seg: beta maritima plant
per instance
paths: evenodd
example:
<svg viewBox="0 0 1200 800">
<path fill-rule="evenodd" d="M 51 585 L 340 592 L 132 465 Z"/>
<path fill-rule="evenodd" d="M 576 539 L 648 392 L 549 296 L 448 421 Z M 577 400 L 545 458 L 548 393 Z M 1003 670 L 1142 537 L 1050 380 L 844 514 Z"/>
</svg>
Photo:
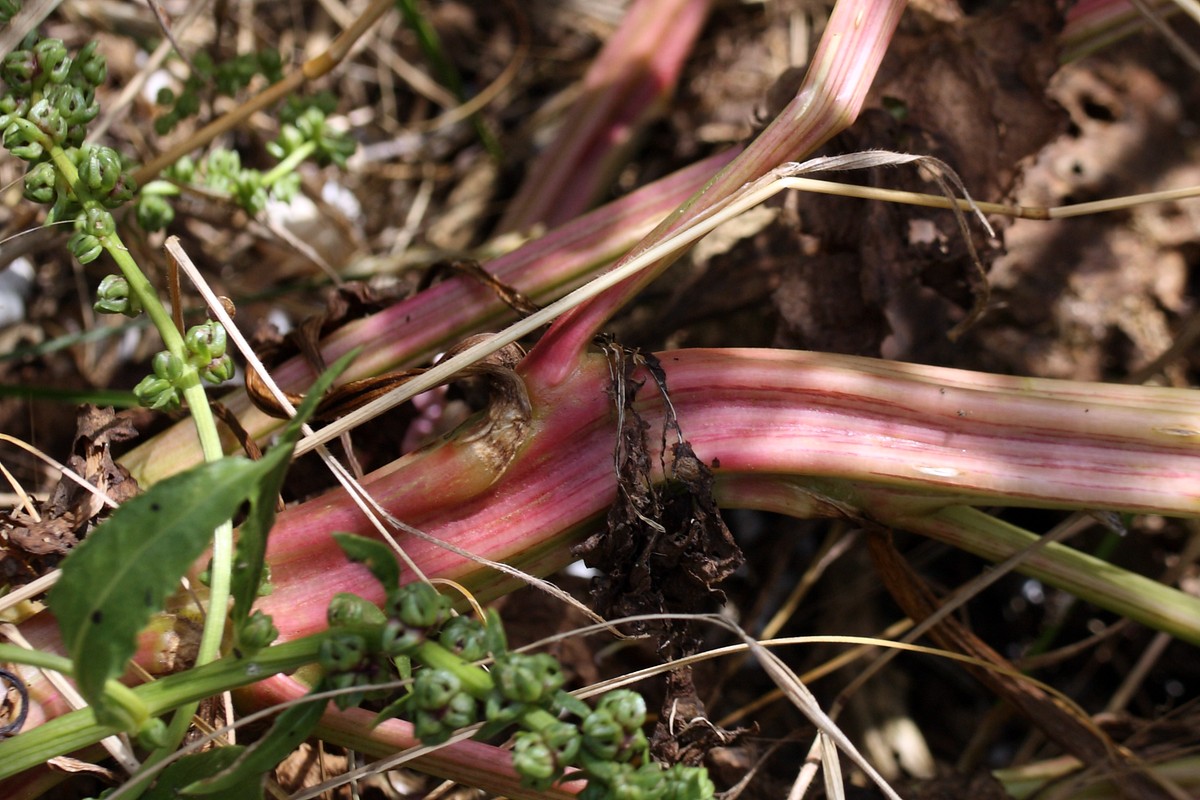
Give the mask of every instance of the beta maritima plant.
<svg viewBox="0 0 1200 800">
<path fill-rule="evenodd" d="M 413 678 L 409 692 L 377 714 L 376 723 L 395 716 L 412 721 L 416 735 L 424 744 L 442 744 L 461 729 L 481 723 L 478 738 L 490 738 L 515 725 L 513 765 L 525 785 L 540 792 L 564 777 L 588 780 L 581 799 L 622 798 L 637 800 L 708 798 L 715 790 L 704 768 L 675 765 L 665 769 L 651 760 L 644 730 L 646 705 L 638 693 L 622 689 L 605 694 L 593 709 L 564 690 L 562 665 L 550 655 L 509 652 L 499 618 L 492 613 L 485 622 L 452 614 L 449 600 L 425 582 L 398 585 L 399 569 L 385 544 L 343 533 L 336 537 L 350 558 L 364 562 L 387 591 L 382 609 L 357 596 L 340 593 L 329 606 L 330 636 L 321 643 L 319 662 L 326 674 L 317 689 L 360 689 L 336 698 L 344 709 L 372 697 L 372 687 L 396 673 L 400 664 Z M 486 659 L 493 661 L 489 672 L 477 663 Z"/>
</svg>

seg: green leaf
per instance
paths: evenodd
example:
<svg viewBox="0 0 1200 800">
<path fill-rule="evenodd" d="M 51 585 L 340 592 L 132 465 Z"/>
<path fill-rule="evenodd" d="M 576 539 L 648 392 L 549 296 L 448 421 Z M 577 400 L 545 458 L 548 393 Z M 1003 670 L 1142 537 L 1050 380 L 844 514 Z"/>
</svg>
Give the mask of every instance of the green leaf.
<svg viewBox="0 0 1200 800">
<path fill-rule="evenodd" d="M 222 798 L 230 796 L 227 792 L 251 782 L 261 783 L 261 776 L 273 768 L 305 740 L 319 721 L 328 703 L 324 699 L 317 701 L 306 701 L 290 707 L 280 714 L 268 733 L 244 751 L 237 761 L 221 772 L 208 778 L 189 784 L 180 793 L 186 795 L 208 795 L 221 793 Z"/>
<path fill-rule="evenodd" d="M 282 486 L 294 447 L 301 434 L 301 428 L 331 384 L 357 354 L 357 349 L 341 358 L 315 381 L 297 410 L 296 416 L 286 425 L 275 446 L 258 462 L 266 469 L 250 498 L 250 512 L 240 527 L 231 580 L 231 594 L 233 598 L 232 619 L 237 643 L 242 644 L 240 635 L 257 597 L 263 575 L 268 534 L 274 523 L 276 511 L 276 499 Z"/>
<path fill-rule="evenodd" d="M 124 720 L 106 713 L 112 711 L 102 695 L 105 682 L 120 675 L 136 650 L 138 633 L 163 606 L 165 598 L 176 589 L 180 578 L 205 550 L 216 527 L 231 518 L 239 506 L 246 501 L 266 470 L 257 463 L 235 456 L 204 465 L 172 477 L 122 505 L 64 560 L 60 582 L 50 591 L 49 604 L 58 619 L 67 650 L 73 661 L 79 689 L 95 710 L 100 722 L 120 725 Z"/>
<path fill-rule="evenodd" d="M 399 587 L 400 569 L 395 556 L 389 546 L 380 541 L 350 533 L 334 532 L 333 537 L 349 561 L 363 564 L 381 584 L 386 592 L 392 592 Z"/>
<path fill-rule="evenodd" d="M 229 746 L 185 756 L 164 770 L 157 779 L 153 788 L 142 795 L 143 800 L 178 800 L 180 789 L 228 768 L 246 749 L 241 746 Z M 255 780 L 230 789 L 222 796 L 227 800 L 261 800 L 263 796 L 262 781 Z"/>
<path fill-rule="evenodd" d="M 137 710 L 117 708 L 102 693 L 106 681 L 122 674 L 137 645 L 137 635 L 173 591 L 183 575 L 208 546 L 214 528 L 232 518 L 237 509 L 249 500 L 260 529 L 251 532 L 263 540 L 274 514 L 274 502 L 281 473 L 289 462 L 300 424 L 296 422 L 285 431 L 282 441 L 257 463 L 237 456 L 209 463 L 167 479 L 122 505 L 64 561 L 61 580 L 50 592 L 49 603 L 58 620 L 81 693 L 93 707 L 100 722 L 124 728 L 139 721 Z M 261 555 L 258 568 L 242 574 L 240 590 L 252 600 L 261 576 Z M 350 354 L 334 366 L 344 366 Z M 264 541 L 255 548 L 266 549 Z"/>
</svg>

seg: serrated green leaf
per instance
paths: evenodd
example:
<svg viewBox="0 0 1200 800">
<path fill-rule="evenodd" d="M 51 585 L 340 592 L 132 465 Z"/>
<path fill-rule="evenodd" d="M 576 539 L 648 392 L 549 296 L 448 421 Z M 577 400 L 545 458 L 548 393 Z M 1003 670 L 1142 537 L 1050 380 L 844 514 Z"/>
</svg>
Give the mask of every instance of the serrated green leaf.
<svg viewBox="0 0 1200 800">
<path fill-rule="evenodd" d="M 234 763 L 216 775 L 193 783 L 182 789 L 180 794 L 192 796 L 220 794 L 224 799 L 233 788 L 255 782 L 261 783 L 261 776 L 273 768 L 305 740 L 319 721 L 327 705 L 327 700 L 302 702 L 288 708 L 280 714 L 267 734 L 246 749 Z"/>
<path fill-rule="evenodd" d="M 231 518 L 240 505 L 246 501 L 267 469 L 238 456 L 203 465 L 172 477 L 122 505 L 64 560 L 60 582 L 50 591 L 49 604 L 59 622 L 65 645 L 74 664 L 78 687 L 103 723 L 113 721 L 103 697 L 104 682 L 121 674 L 135 651 L 137 635 L 177 586 L 180 578 L 208 546 L 214 528 Z"/>
<path fill-rule="evenodd" d="M 240 527 L 231 580 L 231 595 L 234 601 L 231 616 L 236 641 L 240 644 L 240 634 L 256 599 L 263 575 L 268 534 L 274 523 L 276 512 L 276 500 L 284 481 L 294 447 L 300 436 L 302 426 L 308 419 L 331 384 L 357 354 L 357 349 L 345 355 L 318 377 L 297 409 L 297 414 L 285 427 L 276 444 L 259 462 L 266 470 L 250 497 L 250 511 Z"/>
<path fill-rule="evenodd" d="M 219 748 L 186 756 L 165 769 L 157 779 L 153 788 L 142 795 L 142 800 L 178 800 L 179 792 L 182 788 L 227 769 L 246 750 L 241 745 Z M 263 800 L 262 780 L 252 780 L 242 785 L 230 788 L 223 796 L 223 800 Z"/>
<path fill-rule="evenodd" d="M 334 532 L 333 537 L 349 561 L 363 564 L 380 583 L 386 592 L 390 592 L 399 587 L 400 569 L 394 553 L 384 542 L 345 532 Z"/>
</svg>

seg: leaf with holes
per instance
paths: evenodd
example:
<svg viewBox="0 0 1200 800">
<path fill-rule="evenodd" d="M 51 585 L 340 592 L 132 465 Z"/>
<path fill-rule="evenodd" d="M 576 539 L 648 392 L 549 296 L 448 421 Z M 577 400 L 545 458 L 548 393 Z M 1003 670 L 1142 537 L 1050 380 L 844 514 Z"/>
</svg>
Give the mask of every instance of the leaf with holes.
<svg viewBox="0 0 1200 800">
<path fill-rule="evenodd" d="M 254 493 L 274 462 L 253 462 L 238 456 L 200 466 L 161 482 L 142 495 L 123 504 L 64 561 L 60 581 L 49 594 L 49 603 L 58 620 L 80 690 L 104 724 L 120 724 L 119 720 L 107 714 L 102 692 L 106 681 L 122 674 L 137 645 L 137 636 L 178 585 L 179 579 L 205 550 L 216 527 L 229 519 Z"/>
<path fill-rule="evenodd" d="M 121 727 L 129 721 L 103 700 L 104 682 L 122 674 L 137 645 L 137 636 L 178 585 L 179 580 L 208 546 L 214 529 L 231 518 L 241 505 L 250 502 L 251 531 L 241 533 L 254 539 L 254 553 L 238 555 L 246 569 L 234 571 L 234 596 L 240 612 L 247 613 L 261 574 L 261 552 L 274 515 L 274 502 L 304 418 L 298 414 L 288 427 L 282 442 L 257 462 L 238 457 L 225 458 L 172 477 L 122 505 L 79 546 L 63 564 L 62 577 L 50 594 L 49 603 L 59 622 L 81 693 L 94 708 L 100 722 Z M 318 396 L 348 360 L 348 356 L 323 375 L 310 394 Z M 315 399 L 302 407 L 307 414 L 315 404 Z"/>
</svg>

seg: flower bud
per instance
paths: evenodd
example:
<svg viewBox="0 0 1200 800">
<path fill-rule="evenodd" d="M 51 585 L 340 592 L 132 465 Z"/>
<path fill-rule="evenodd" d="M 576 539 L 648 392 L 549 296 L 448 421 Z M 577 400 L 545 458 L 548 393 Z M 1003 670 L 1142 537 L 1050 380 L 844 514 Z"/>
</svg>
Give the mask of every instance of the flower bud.
<svg viewBox="0 0 1200 800">
<path fill-rule="evenodd" d="M 50 162 L 42 162 L 32 166 L 26 173 L 24 177 L 24 197 L 33 202 L 48 204 L 53 203 L 57 195 L 57 172 Z"/>
<path fill-rule="evenodd" d="M 327 608 L 327 621 L 330 627 L 352 624 L 381 624 L 386 621 L 384 616 L 376 605 L 357 595 L 343 592 L 335 594 Z"/>
<path fill-rule="evenodd" d="M 349 672 L 362 666 L 366 656 L 367 650 L 365 639 L 357 634 L 335 634 L 321 642 L 318 653 L 318 660 L 323 669 L 330 673 L 335 673 Z"/>
<path fill-rule="evenodd" d="M 135 317 L 142 309 L 136 295 L 132 293 L 127 281 L 123 276 L 116 274 L 110 274 L 103 278 L 98 288 L 97 298 L 93 308 L 100 313 L 118 313 L 130 317 Z"/>
<path fill-rule="evenodd" d="M 482 623 L 465 616 L 458 616 L 450 619 L 441 630 L 438 640 L 441 645 L 468 662 L 479 661 L 488 655 L 486 631 Z"/>
<path fill-rule="evenodd" d="M 421 582 L 413 582 L 400 587 L 388 595 L 385 608 L 389 616 L 412 628 L 425 629 L 436 627 L 449 617 L 450 603 L 448 599 L 438 593 L 431 585 Z"/>
<path fill-rule="evenodd" d="M 98 238 L 90 234 L 75 231 L 68 240 L 67 244 L 68 248 L 81 264 L 87 264 L 99 257 L 103 248 Z"/>
<path fill-rule="evenodd" d="M 179 392 L 170 381 L 154 376 L 148 376 L 134 387 L 133 391 L 140 404 L 153 410 L 170 411 L 179 408 L 181 404 L 181 397 Z"/>
<path fill-rule="evenodd" d="M 242 623 L 237 633 L 237 646 L 242 656 L 249 657 L 271 644 L 279 635 L 279 631 L 273 624 L 272 618 L 261 611 L 257 610 Z"/>
<path fill-rule="evenodd" d="M 64 42 L 58 39 L 49 38 L 38 41 L 34 46 L 33 51 L 40 73 L 34 83 L 62 84 L 67 78 L 71 69 L 72 61 L 69 57 Z"/>
<path fill-rule="evenodd" d="M 184 364 L 182 360 L 170 352 L 165 350 L 157 353 L 152 360 L 152 366 L 155 376 L 175 384 L 183 374 Z"/>
<path fill-rule="evenodd" d="M 96 87 L 105 82 L 107 70 L 106 59 L 98 51 L 98 45 L 96 41 L 90 41 L 82 48 L 76 56 L 73 65 L 73 73 L 77 75 L 90 86 Z"/>
</svg>

